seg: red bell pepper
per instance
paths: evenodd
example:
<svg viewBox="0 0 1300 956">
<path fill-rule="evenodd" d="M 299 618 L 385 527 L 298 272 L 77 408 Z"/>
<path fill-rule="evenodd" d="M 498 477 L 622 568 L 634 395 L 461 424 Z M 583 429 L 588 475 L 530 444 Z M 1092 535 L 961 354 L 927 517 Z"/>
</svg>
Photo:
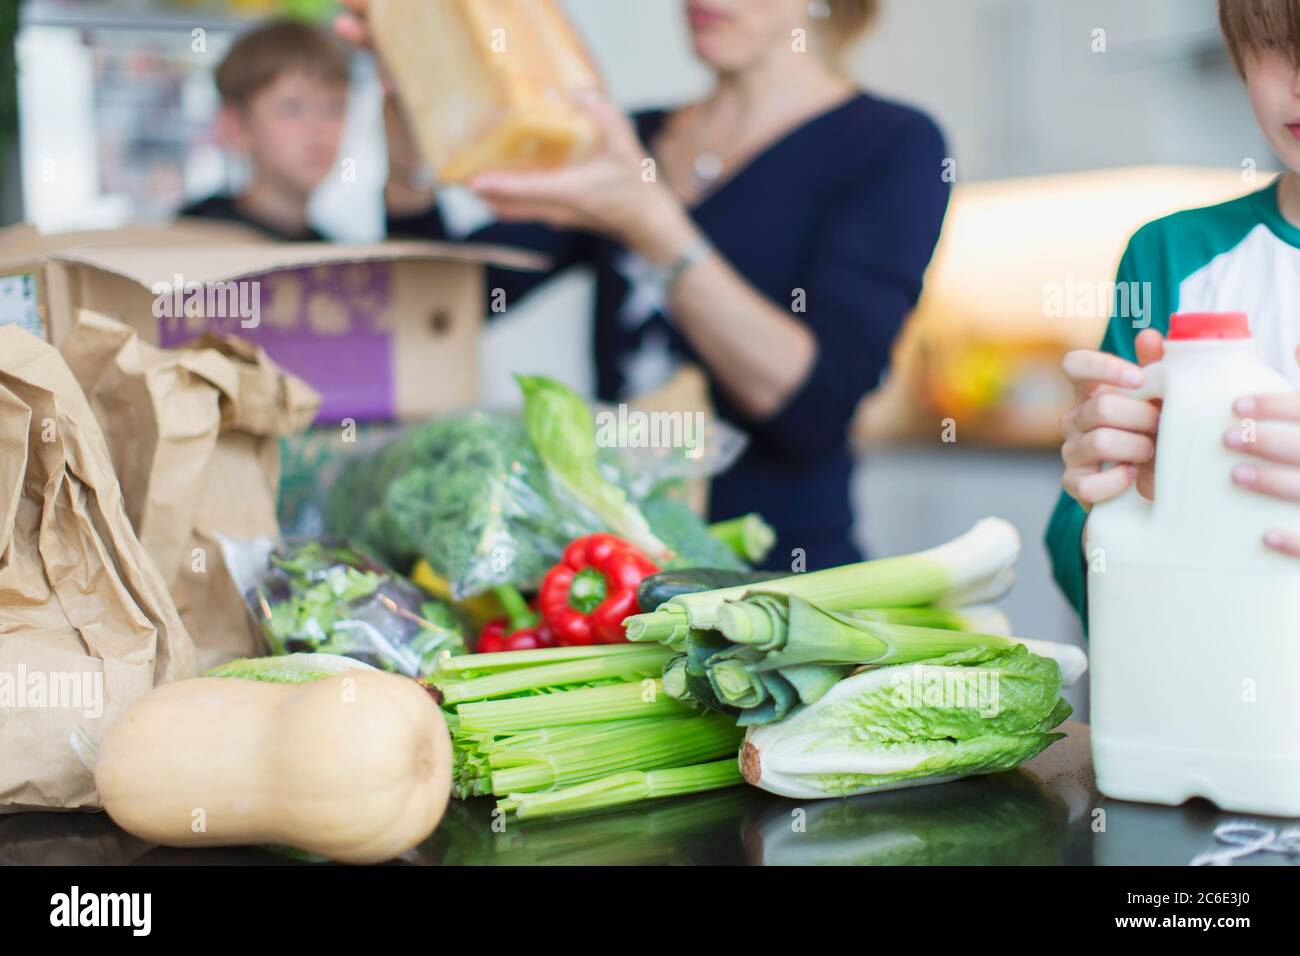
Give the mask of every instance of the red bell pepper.
<svg viewBox="0 0 1300 956">
<path fill-rule="evenodd" d="M 507 612 L 507 616 L 489 621 L 482 628 L 475 646 L 475 653 L 493 653 L 503 651 L 524 650 L 555 646 L 555 639 L 549 627 L 527 603 L 517 589 L 509 585 L 502 585 L 493 589 L 497 598 Z"/>
<path fill-rule="evenodd" d="M 557 645 L 564 646 L 627 642 L 621 622 L 628 616 L 638 612 L 637 592 L 640 581 L 660 570 L 651 560 L 628 543 L 612 534 L 591 534 L 571 542 L 565 550 L 561 561 L 546 574 L 539 590 L 538 603 L 543 619 L 553 632 Z"/>
</svg>

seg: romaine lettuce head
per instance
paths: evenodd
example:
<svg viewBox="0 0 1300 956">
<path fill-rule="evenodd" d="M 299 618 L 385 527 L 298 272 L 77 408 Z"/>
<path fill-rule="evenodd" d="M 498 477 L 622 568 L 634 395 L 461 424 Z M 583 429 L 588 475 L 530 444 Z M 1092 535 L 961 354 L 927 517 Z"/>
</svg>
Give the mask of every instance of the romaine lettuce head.
<svg viewBox="0 0 1300 956">
<path fill-rule="evenodd" d="M 868 670 L 839 682 L 824 696 L 776 724 L 749 728 L 741 762 L 748 782 L 785 796 L 809 798 L 842 796 L 946 781 L 964 776 L 1001 771 L 1017 766 L 1063 735 L 1052 730 L 1070 715 L 1070 706 L 1061 698 L 1059 665 L 1020 646 L 972 665 L 905 664 Z"/>
</svg>

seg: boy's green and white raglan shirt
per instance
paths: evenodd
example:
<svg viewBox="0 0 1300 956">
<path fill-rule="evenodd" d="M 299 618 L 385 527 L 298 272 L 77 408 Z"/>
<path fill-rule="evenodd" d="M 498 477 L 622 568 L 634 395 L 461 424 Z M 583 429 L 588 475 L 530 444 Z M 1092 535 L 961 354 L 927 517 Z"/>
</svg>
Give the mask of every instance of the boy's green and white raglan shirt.
<svg viewBox="0 0 1300 956">
<path fill-rule="evenodd" d="M 1253 338 L 1262 358 L 1300 388 L 1300 370 L 1294 354 L 1300 342 L 1300 230 L 1285 220 L 1277 206 L 1277 180 L 1266 188 L 1220 205 L 1183 211 L 1145 225 L 1132 238 L 1118 268 L 1115 305 L 1101 349 L 1136 362 L 1135 338 L 1147 326 L 1166 333 L 1170 314 L 1177 312 L 1246 312 Z M 1048 526 L 1045 538 L 1057 583 L 1086 624 L 1086 566 L 1080 539 L 1087 514 L 1078 503 L 1062 492 Z M 1143 284 L 1142 315 L 1136 318 L 1123 304 L 1132 300 L 1133 283 Z"/>
</svg>

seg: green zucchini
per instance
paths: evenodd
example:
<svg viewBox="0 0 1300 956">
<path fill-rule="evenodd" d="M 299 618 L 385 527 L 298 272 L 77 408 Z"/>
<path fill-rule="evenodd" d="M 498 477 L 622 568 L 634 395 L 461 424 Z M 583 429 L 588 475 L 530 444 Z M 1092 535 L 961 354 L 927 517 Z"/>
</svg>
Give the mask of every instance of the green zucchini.
<svg viewBox="0 0 1300 956">
<path fill-rule="evenodd" d="M 648 577 L 641 582 L 638 589 L 638 605 L 643 612 L 650 612 L 677 595 L 707 591 L 750 584 L 757 584 L 789 576 L 788 572 L 758 571 L 742 571 L 712 568 L 692 568 L 664 571 Z"/>
</svg>

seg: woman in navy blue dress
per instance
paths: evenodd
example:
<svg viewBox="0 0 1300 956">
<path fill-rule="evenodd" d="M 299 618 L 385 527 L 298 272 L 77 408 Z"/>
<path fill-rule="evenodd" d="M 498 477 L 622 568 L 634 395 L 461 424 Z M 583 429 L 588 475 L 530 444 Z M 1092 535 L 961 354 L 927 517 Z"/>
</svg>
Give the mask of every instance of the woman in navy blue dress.
<svg viewBox="0 0 1300 956">
<path fill-rule="evenodd" d="M 779 532 L 769 563 L 787 569 L 799 553 L 810 570 L 861 558 L 851 539 L 849 424 L 859 400 L 878 383 L 900 325 L 917 300 L 948 200 L 944 140 L 932 120 L 915 110 L 859 91 L 835 66 L 835 54 L 869 25 L 876 0 L 691 0 L 684 5 L 696 56 L 717 75 L 713 90 L 697 103 L 625 118 L 596 94 L 583 103 L 601 128 L 604 146 L 597 156 L 577 166 L 545 172 L 480 174 L 469 186 L 493 208 L 497 222 L 465 236 L 451 236 L 395 104 L 389 103 L 390 233 L 516 245 L 544 252 L 555 264 L 546 275 L 490 269 L 487 287 L 504 290 L 508 304 L 572 265 L 589 265 L 596 273 L 595 351 L 598 398 L 612 402 L 660 384 L 678 361 L 693 361 L 707 370 L 718 413 L 747 432 L 750 446 L 734 467 L 712 483 L 711 508 L 715 519 L 759 510 Z M 344 37 L 364 43 L 365 27 L 357 16 L 335 24 Z"/>
</svg>

